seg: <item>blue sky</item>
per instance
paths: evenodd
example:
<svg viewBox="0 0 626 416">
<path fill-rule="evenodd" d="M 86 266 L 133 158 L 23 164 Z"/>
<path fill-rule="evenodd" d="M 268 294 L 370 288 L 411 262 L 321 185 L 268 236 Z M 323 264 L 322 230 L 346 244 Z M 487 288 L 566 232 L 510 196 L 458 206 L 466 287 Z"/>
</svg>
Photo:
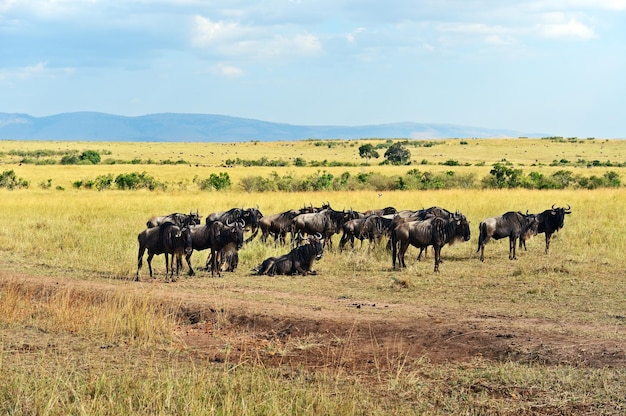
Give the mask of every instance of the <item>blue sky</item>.
<svg viewBox="0 0 626 416">
<path fill-rule="evenodd" d="M 569 137 L 626 138 L 626 0 L 413 0 L 263 0 L 128 0 L 0 0 L 0 112 L 17 112 L 40 116 L 77 111 L 94 111 L 131 116 L 165 112 L 218 114 L 294 124 L 317 125 L 362 125 L 398 122 L 446 123 L 559 135 Z"/>
</svg>

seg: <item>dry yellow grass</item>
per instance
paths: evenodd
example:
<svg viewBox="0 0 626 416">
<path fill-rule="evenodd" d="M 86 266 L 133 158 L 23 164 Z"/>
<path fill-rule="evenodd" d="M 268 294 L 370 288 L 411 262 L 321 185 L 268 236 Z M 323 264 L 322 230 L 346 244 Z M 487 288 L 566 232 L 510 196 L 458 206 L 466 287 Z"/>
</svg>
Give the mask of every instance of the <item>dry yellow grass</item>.
<svg viewBox="0 0 626 416">
<path fill-rule="evenodd" d="M 626 342 L 623 317 L 626 282 L 623 254 L 626 249 L 626 188 L 587 190 L 444 190 L 440 191 L 249 193 L 239 190 L 203 192 L 193 186 L 170 187 L 167 191 L 99 191 L 71 188 L 71 181 L 102 174 L 145 170 L 159 179 L 175 183 L 227 170 L 234 180 L 243 176 L 313 172 L 315 168 L 255 168 L 183 165 L 20 166 L 3 158 L 0 170 L 12 169 L 32 183 L 29 189 L 11 191 L 0 188 L 0 284 L 0 372 L 0 411 L 9 414 L 307 414 L 312 412 L 324 414 L 462 414 L 530 414 L 538 410 L 618 414 L 626 408 L 623 388 L 626 378 L 623 368 L 591 368 L 566 362 L 546 367 L 539 362 L 491 361 L 478 357 L 466 363 L 431 363 L 427 358 L 398 360 L 392 368 L 379 367 L 376 374 L 353 374 L 339 364 L 314 373 L 285 367 L 267 368 L 259 351 L 250 351 L 245 361 L 218 363 L 198 357 L 174 336 L 177 312 L 198 301 L 216 309 L 214 319 L 227 320 L 227 301 L 260 302 L 278 310 L 295 306 L 320 313 L 345 309 L 341 301 L 386 304 L 390 308 L 355 309 L 354 318 L 409 319 L 412 313 L 438 313 L 444 322 L 448 316 L 490 316 L 550 323 L 562 337 L 587 337 L 620 345 Z M 365 248 L 346 252 L 328 251 L 316 266 L 318 277 L 253 277 L 250 270 L 264 258 L 287 250 L 255 241 L 241 250 L 239 269 L 222 279 L 209 279 L 205 273 L 171 284 L 131 282 L 137 267 L 137 236 L 150 216 L 198 209 L 201 215 L 234 207 L 258 206 L 265 215 L 329 201 L 334 208 L 362 210 L 393 205 L 399 209 L 415 209 L 437 205 L 463 212 L 471 222 L 472 240 L 444 248 L 441 273 L 433 274 L 432 254 L 424 263 L 415 262 L 416 250 L 409 249 L 407 270 L 392 270 L 390 256 L 382 247 L 368 253 Z M 548 165 L 554 158 L 625 160 L 624 141 L 584 141 L 580 143 L 556 143 L 523 139 L 494 141 L 470 140 L 467 146 L 454 141 L 428 148 L 416 148 L 413 160 L 430 159 L 438 163 L 452 158 L 471 163 L 485 161 L 485 166 L 453 167 L 487 174 L 491 163 L 505 158 L 528 172 L 535 158 Z M 476 256 L 478 222 L 486 217 L 512 210 L 538 212 L 554 205 L 573 207 L 563 229 L 553 237 L 550 255 L 543 254 L 543 236 L 531 240 L 516 262 L 507 260 L 507 241 L 489 242 L 484 264 Z M 330 148 L 309 143 L 290 143 L 226 145 L 167 144 L 158 152 L 150 149 L 162 144 L 58 143 L 54 146 L 100 150 L 109 145 L 115 158 L 175 157 L 177 147 L 185 159 L 216 152 L 237 151 L 241 158 L 259 159 L 262 150 L 308 151 L 306 159 L 322 160 L 335 151 L 354 158 L 359 146 Z M 21 286 L 10 283 L 13 275 L 54 279 L 60 288 L 46 293 L 36 284 Z M 312 340 L 297 346 L 268 344 L 263 353 L 278 354 L 318 347 Z M 391 176 L 412 167 L 377 166 L 326 168 L 335 171 L 375 169 Z M 66 187 L 65 191 L 38 188 L 37 181 L 49 179 Z M 163 276 L 165 264 L 161 255 L 154 260 L 157 280 Z M 204 263 L 207 252 L 193 254 L 195 268 Z M 215 346 L 227 357 L 235 344 Z M 336 334 L 338 343 L 349 345 L 349 334 Z M 424 165 L 425 170 L 450 169 L 440 165 Z M 106 288 L 106 293 L 94 293 L 91 284 Z M 38 149 L 48 142 L 23 144 Z M 604 172 L 610 168 L 594 168 L 583 172 Z M 2 142 L 2 151 L 16 143 Z M 364 378 L 377 380 L 366 386 Z M 162 305 L 165 295 L 173 297 Z"/>
</svg>

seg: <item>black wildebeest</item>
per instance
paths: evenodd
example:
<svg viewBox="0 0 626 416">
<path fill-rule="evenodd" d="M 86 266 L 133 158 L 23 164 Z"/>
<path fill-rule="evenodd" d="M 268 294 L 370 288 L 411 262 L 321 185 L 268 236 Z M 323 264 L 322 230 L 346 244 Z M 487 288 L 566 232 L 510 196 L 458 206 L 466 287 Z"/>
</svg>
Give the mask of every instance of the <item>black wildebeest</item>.
<svg viewBox="0 0 626 416">
<path fill-rule="evenodd" d="M 309 274 L 313 275 L 317 273 L 312 268 L 315 261 L 321 259 L 324 251 L 322 238 L 320 233 L 316 235 L 308 237 L 308 243 L 292 249 L 289 253 L 278 257 L 271 257 L 263 261 L 261 265 L 256 270 L 256 274 L 261 275 L 267 275 L 272 276 L 276 274 L 285 275 L 294 275 L 298 274 L 305 275 Z"/>
<path fill-rule="evenodd" d="M 480 260 L 484 262 L 484 248 L 487 242 L 492 238 L 496 240 L 509 237 L 509 260 L 516 259 L 516 249 L 517 239 L 519 238 L 520 242 L 537 234 L 538 223 L 535 214 L 523 214 L 519 212 L 510 211 L 500 216 L 487 218 L 479 223 L 479 236 L 477 253 L 480 251 Z"/>
<path fill-rule="evenodd" d="M 546 245 L 545 248 L 545 253 L 548 254 L 552 234 L 559 231 L 564 225 L 564 219 L 566 214 L 571 214 L 571 208 L 568 204 L 567 208 L 559 207 L 555 208 L 553 203 L 551 208 L 536 215 L 538 223 L 537 234 L 544 233 Z M 525 240 L 520 240 L 520 244 L 525 247 Z"/>
<path fill-rule="evenodd" d="M 148 251 L 147 261 L 150 273 L 150 277 L 153 277 L 153 271 L 151 266 L 151 262 L 154 255 L 165 254 L 166 264 L 166 280 L 173 280 L 174 261 L 176 261 L 176 270 L 177 276 L 182 265 L 182 254 L 190 255 L 192 249 L 190 228 L 187 223 L 181 228 L 171 222 L 165 222 L 157 227 L 147 228 L 138 235 L 139 248 L 138 255 L 138 266 L 135 280 L 139 282 L 139 272 L 142 267 L 144 252 Z M 170 268 L 168 256 L 172 255 L 172 262 Z"/>
<path fill-rule="evenodd" d="M 221 278 L 221 271 L 218 262 L 219 252 L 229 245 L 234 243 L 236 251 L 241 249 L 244 243 L 243 236 L 243 222 L 239 221 L 225 224 L 217 221 L 200 226 L 191 227 L 191 237 L 193 250 L 200 250 L 210 249 L 210 253 L 207 259 L 207 269 L 209 261 L 211 264 L 211 273 L 213 277 L 215 271 Z M 194 275 L 190 260 L 191 253 L 186 255 L 186 260 L 190 270 L 189 275 Z"/>
<path fill-rule="evenodd" d="M 146 224 L 147 228 L 157 227 L 161 224 L 165 222 L 170 222 L 180 227 L 183 227 L 187 223 L 194 225 L 200 224 L 201 217 L 198 213 L 198 211 L 194 212 L 190 212 L 189 214 L 176 213 L 172 213 L 168 215 L 160 216 L 156 216 L 149 219 Z"/>
<path fill-rule="evenodd" d="M 468 241 L 470 238 L 470 230 L 469 223 L 463 214 L 457 212 L 446 217 L 438 216 L 430 217 L 422 221 L 405 222 L 397 225 L 391 232 L 392 250 L 392 265 L 395 270 L 396 266 L 396 258 L 400 268 L 406 268 L 404 256 L 410 244 L 418 248 L 426 248 L 432 245 L 434 249 L 435 256 L 434 271 L 439 272 L 440 257 L 442 247 L 446 244 L 452 244 L 458 241 Z"/>
</svg>

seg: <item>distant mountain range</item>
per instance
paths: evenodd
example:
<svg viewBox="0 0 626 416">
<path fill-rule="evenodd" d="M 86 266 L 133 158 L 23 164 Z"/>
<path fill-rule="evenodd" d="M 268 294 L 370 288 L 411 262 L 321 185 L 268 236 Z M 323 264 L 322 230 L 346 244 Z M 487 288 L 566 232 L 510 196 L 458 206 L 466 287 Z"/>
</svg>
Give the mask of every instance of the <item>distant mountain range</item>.
<svg viewBox="0 0 626 416">
<path fill-rule="evenodd" d="M 415 138 L 426 139 L 449 138 L 540 137 L 545 135 L 506 130 L 433 123 L 413 123 L 409 122 L 356 126 L 307 126 L 268 122 L 259 120 L 207 114 L 167 113 L 130 117 L 93 112 L 74 112 L 42 117 L 36 117 L 25 114 L 0 113 L 0 139 L 25 140 L 109 141 L 199 142 L 278 141 L 282 140 L 323 139 L 402 138 Z"/>
</svg>

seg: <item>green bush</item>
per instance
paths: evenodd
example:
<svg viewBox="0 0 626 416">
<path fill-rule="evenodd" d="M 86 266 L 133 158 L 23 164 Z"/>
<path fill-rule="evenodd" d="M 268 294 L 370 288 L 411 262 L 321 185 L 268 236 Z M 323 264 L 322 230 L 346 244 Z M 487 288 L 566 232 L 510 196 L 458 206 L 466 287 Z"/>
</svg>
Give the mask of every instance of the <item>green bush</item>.
<svg viewBox="0 0 626 416">
<path fill-rule="evenodd" d="M 224 172 L 220 172 L 221 173 L 217 174 L 212 173 L 209 177 L 210 178 L 202 179 L 195 178 L 193 181 L 197 183 L 201 190 L 222 190 L 227 189 L 231 187 L 231 181 L 228 173 Z"/>
<path fill-rule="evenodd" d="M 155 190 L 156 189 L 166 189 L 165 185 L 159 182 L 145 172 L 140 173 L 136 172 L 121 174 L 116 177 L 114 181 L 118 189 L 122 190 L 143 189 Z M 109 176 L 106 176 L 102 178 L 103 180 L 102 184 L 106 187 Z"/>
<path fill-rule="evenodd" d="M 28 188 L 29 182 L 22 178 L 18 178 L 13 170 L 3 171 L 0 175 L 0 188 L 14 189 L 19 188 Z"/>
</svg>

